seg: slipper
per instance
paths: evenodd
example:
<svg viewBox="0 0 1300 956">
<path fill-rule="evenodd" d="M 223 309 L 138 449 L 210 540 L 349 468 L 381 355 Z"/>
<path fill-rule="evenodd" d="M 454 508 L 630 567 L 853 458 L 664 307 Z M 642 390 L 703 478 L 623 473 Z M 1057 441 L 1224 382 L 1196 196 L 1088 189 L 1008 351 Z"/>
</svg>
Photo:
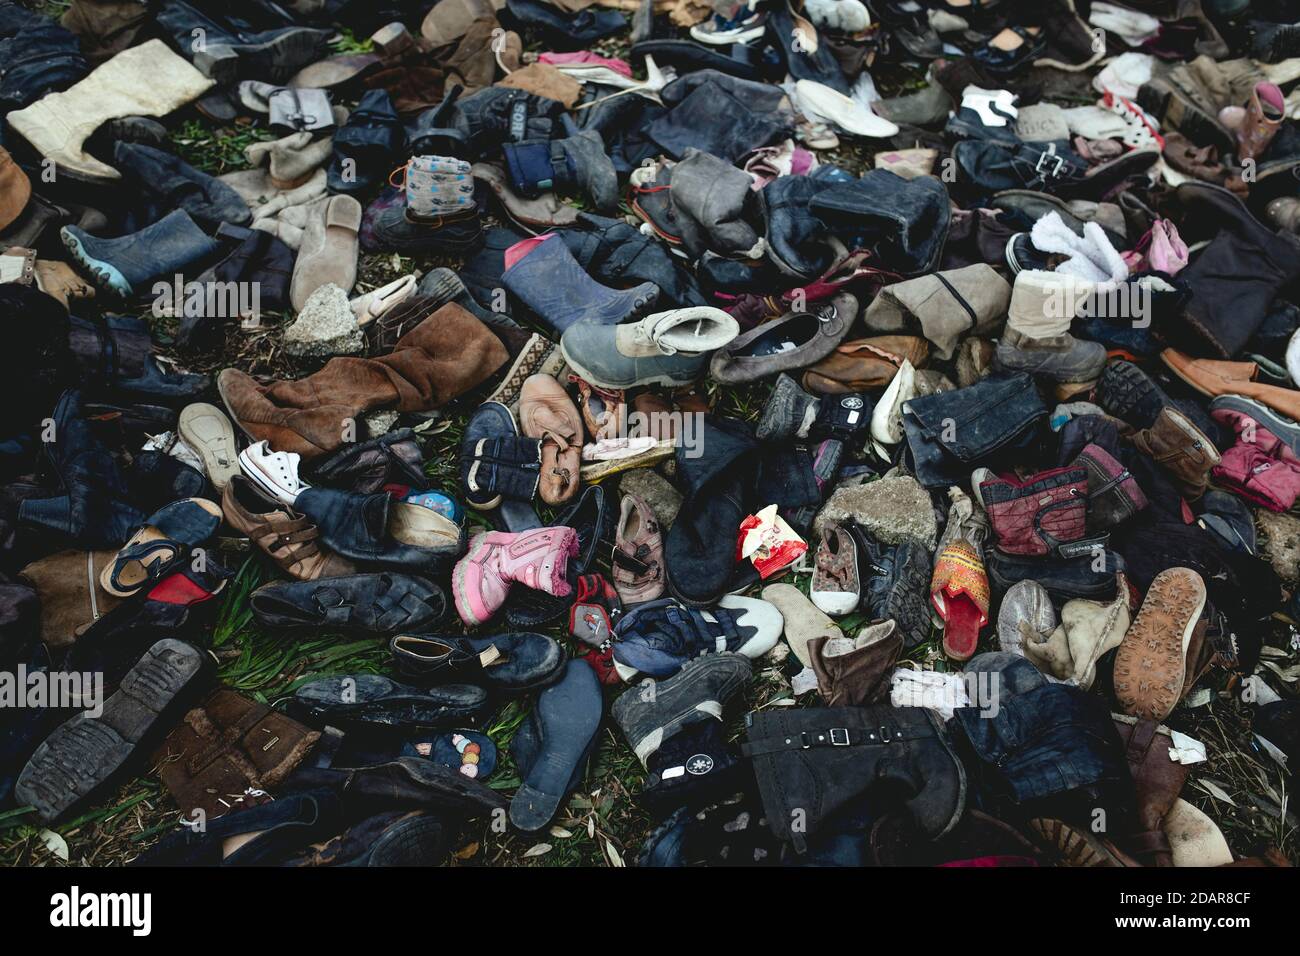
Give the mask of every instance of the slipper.
<svg viewBox="0 0 1300 956">
<path fill-rule="evenodd" d="M 497 764 L 497 747 L 487 735 L 477 731 L 462 728 L 443 734 L 411 740 L 402 747 L 401 756 L 425 758 L 440 766 L 451 768 L 469 778 L 484 781 L 492 774 Z"/>
<path fill-rule="evenodd" d="M 150 516 L 119 551 L 113 562 L 105 567 L 100 576 L 100 585 L 114 597 L 128 597 L 145 587 L 159 580 L 189 555 L 191 550 L 214 535 L 222 520 L 222 511 L 216 503 L 202 498 L 188 498 L 168 504 Z"/>
<path fill-rule="evenodd" d="M 931 602 L 944 623 L 943 650 L 948 657 L 957 661 L 966 661 L 975 653 L 981 628 L 988 623 L 990 593 L 988 577 L 978 551 L 965 539 L 957 539 L 944 548 L 937 559 L 931 586 Z"/>
<path fill-rule="evenodd" d="M 240 473 L 235 434 L 229 418 L 218 408 L 208 403 L 194 403 L 183 409 L 179 416 L 178 429 L 181 440 L 200 457 L 205 471 L 210 481 L 217 491 L 223 491 L 232 477 Z"/>
<path fill-rule="evenodd" d="M 40 819 L 47 823 L 63 815 L 114 780 L 137 752 L 148 755 L 153 749 L 144 742 L 170 729 L 185 712 L 178 705 L 188 706 L 189 690 L 198 687 L 208 658 L 195 647 L 171 638 L 156 642 L 124 676 L 118 690 L 105 700 L 97 717 L 81 712 L 57 728 L 39 745 L 19 775 L 14 791 L 17 804 L 34 806 Z"/>
<path fill-rule="evenodd" d="M 510 751 L 523 780 L 510 804 L 509 819 L 516 828 L 528 832 L 540 830 L 552 820 L 566 798 L 577 786 L 585 765 L 595 747 L 603 713 L 603 695 L 594 670 L 582 661 L 568 661 L 561 681 L 541 692 L 530 718 L 521 725 L 511 742 Z"/>
</svg>

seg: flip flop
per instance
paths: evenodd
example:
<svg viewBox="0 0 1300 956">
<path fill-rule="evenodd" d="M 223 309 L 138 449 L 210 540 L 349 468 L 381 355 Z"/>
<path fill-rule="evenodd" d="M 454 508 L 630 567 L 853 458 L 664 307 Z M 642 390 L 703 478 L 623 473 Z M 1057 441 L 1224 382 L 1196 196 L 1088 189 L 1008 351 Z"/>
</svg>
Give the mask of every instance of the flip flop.
<svg viewBox="0 0 1300 956">
<path fill-rule="evenodd" d="M 116 597 L 127 597 L 159 580 L 196 547 L 211 538 L 222 522 L 222 511 L 216 503 L 203 498 L 186 498 L 164 506 L 147 519 L 119 551 L 114 561 L 102 570 L 99 581 L 105 591 Z"/>
<path fill-rule="evenodd" d="M 553 819 L 565 799 L 577 786 L 584 768 L 595 746 L 603 712 L 603 696 L 595 672 L 584 661 L 569 660 L 561 681 L 540 693 L 535 708 L 511 741 L 510 751 L 523 780 L 509 806 L 509 818 L 516 828 L 528 832 L 540 830 Z"/>
<path fill-rule="evenodd" d="M 152 751 L 143 742 L 170 728 L 183 712 L 178 705 L 188 706 L 189 691 L 198 686 L 208 658 L 195 647 L 171 638 L 156 642 L 125 675 L 117 691 L 104 701 L 100 715 L 78 714 L 57 728 L 35 751 L 20 774 L 14 791 L 18 804 L 32 805 L 44 823 L 59 818 L 116 779 L 137 751 L 146 755 Z"/>
<path fill-rule="evenodd" d="M 238 450 L 234 429 L 228 417 L 216 406 L 206 403 L 194 403 L 182 410 L 178 420 L 178 431 L 181 438 L 200 458 L 209 479 L 217 491 L 223 491 L 233 476 L 240 473 L 237 454 Z"/>
<path fill-rule="evenodd" d="M 944 623 L 943 650 L 948 657 L 957 661 L 966 661 L 975 653 L 981 628 L 988 623 L 990 591 L 988 577 L 977 549 L 963 539 L 957 539 L 945 547 L 937 560 L 931 586 L 931 602 Z"/>
</svg>

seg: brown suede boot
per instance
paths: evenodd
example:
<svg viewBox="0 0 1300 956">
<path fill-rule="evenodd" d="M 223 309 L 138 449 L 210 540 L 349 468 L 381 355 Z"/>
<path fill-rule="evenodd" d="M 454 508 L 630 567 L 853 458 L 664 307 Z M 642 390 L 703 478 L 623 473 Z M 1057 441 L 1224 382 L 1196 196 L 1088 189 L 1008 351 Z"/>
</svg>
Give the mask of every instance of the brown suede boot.
<svg viewBox="0 0 1300 956">
<path fill-rule="evenodd" d="M 87 551 L 60 551 L 29 564 L 19 572 L 20 577 L 30 582 L 38 595 L 40 611 L 40 637 L 52 649 L 66 648 L 74 644 L 78 637 L 98 619 L 122 603 L 123 599 L 109 594 L 99 583 L 103 571 L 112 565 L 118 555 L 115 550 Z"/>
<path fill-rule="evenodd" d="M 1132 835 L 1120 841 L 1122 848 L 1145 865 L 1164 867 L 1174 866 L 1169 841 L 1163 829 L 1164 820 L 1177 800 L 1190 773 L 1190 768 L 1171 759 L 1172 740 L 1168 729 L 1149 719 L 1117 716 L 1114 722 L 1125 748 L 1127 762 L 1135 785 L 1138 814 L 1137 828 Z"/>
<path fill-rule="evenodd" d="M 889 686 L 887 677 L 903 647 L 903 637 L 893 620 L 867 625 L 855 639 L 839 637 L 818 637 L 809 641 L 807 646 L 812 668 L 817 676 L 820 693 L 828 706 L 861 706 L 885 700 Z"/>
<path fill-rule="evenodd" d="M 267 440 L 273 450 L 298 453 L 308 461 L 358 439 L 358 417 L 377 408 L 409 412 L 437 409 L 489 379 L 509 358 L 504 346 L 479 319 L 456 303 L 447 303 L 398 340 L 392 353 L 376 358 L 335 357 L 319 371 L 300 380 L 260 385 L 250 376 L 236 369 L 225 369 L 218 378 L 218 390 L 232 418 L 253 440 Z"/>
<path fill-rule="evenodd" d="M 1198 500 L 1207 489 L 1209 472 L 1222 458 L 1208 437 L 1202 432 L 1182 413 L 1171 407 L 1165 407 L 1150 428 L 1135 433 L 1132 440 L 1138 449 L 1164 467 L 1174 480 L 1184 498 L 1189 502 Z"/>
<path fill-rule="evenodd" d="M 229 811 L 248 788 L 273 789 L 285 780 L 309 752 L 321 735 L 280 713 L 222 686 L 189 711 L 152 756 L 160 777 L 186 816 L 200 808 L 212 820 Z"/>
</svg>

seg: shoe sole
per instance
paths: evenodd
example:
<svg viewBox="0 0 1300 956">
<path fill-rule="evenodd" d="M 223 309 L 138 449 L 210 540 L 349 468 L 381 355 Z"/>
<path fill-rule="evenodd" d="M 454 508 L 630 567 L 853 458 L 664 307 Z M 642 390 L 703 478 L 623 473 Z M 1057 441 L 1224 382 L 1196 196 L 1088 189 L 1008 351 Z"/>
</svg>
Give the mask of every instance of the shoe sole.
<svg viewBox="0 0 1300 956">
<path fill-rule="evenodd" d="M 71 234 L 65 228 L 60 230 L 60 236 L 64 245 L 76 264 L 91 276 L 99 289 L 124 299 L 131 298 L 133 289 L 119 270 L 108 262 L 91 257 L 84 249 L 80 240 Z"/>
<path fill-rule="evenodd" d="M 446 713 L 447 705 L 441 705 L 428 693 L 412 693 L 396 682 L 378 675 L 360 674 L 346 677 L 326 678 L 299 689 L 294 698 L 294 707 L 311 710 L 314 719 L 321 719 L 341 728 L 436 731 L 462 726 L 483 715 L 488 707 L 488 694 L 479 687 L 482 697 L 476 705 L 455 705 L 456 713 Z M 472 686 L 460 684 L 445 684 L 441 688 Z M 354 699 L 345 701 L 344 697 L 349 691 Z M 313 690 L 312 695 L 303 695 L 302 690 Z"/>
<path fill-rule="evenodd" d="M 1058 820 L 1046 818 L 1036 818 L 1029 821 L 1028 830 L 1034 841 L 1052 857 L 1058 859 L 1063 866 L 1082 868 L 1119 868 L 1127 865 L 1100 840 L 1084 830 L 1073 827 Z"/>
<path fill-rule="evenodd" d="M 676 442 L 669 440 L 662 440 L 654 447 L 636 455 L 624 458 L 595 462 L 582 466 L 580 470 L 581 482 L 594 483 L 612 475 L 635 469 L 650 467 L 675 455 Z"/>
<path fill-rule="evenodd" d="M 1244 396 L 1230 394 L 1216 397 L 1209 404 L 1210 410 L 1223 409 L 1234 411 L 1247 415 L 1266 428 L 1290 447 L 1293 452 L 1300 456 L 1300 424 L 1265 405 L 1257 400 Z"/>
<path fill-rule="evenodd" d="M 603 697 L 594 671 L 583 661 L 571 660 L 566 664 L 564 678 L 539 694 L 534 712 L 542 734 L 536 758 L 527 772 L 520 770 L 522 782 L 510 804 L 508 814 L 511 823 L 520 830 L 532 833 L 546 826 L 558 811 L 568 794 L 568 783 L 576 775 L 580 778 L 583 765 L 588 760 L 603 718 Z M 566 686 L 572 668 L 581 668 L 572 686 Z M 596 687 L 595 696 L 589 693 L 591 683 Z M 580 685 L 589 682 L 587 689 Z"/>
<path fill-rule="evenodd" d="M 1114 666 L 1114 685 L 1116 697 L 1125 713 L 1158 721 L 1165 719 L 1178 703 L 1184 686 L 1187 649 L 1206 602 L 1206 590 L 1203 582 L 1195 572 L 1185 568 L 1173 568 L 1160 572 L 1153 581 L 1137 615 L 1118 648 Z"/>
<path fill-rule="evenodd" d="M 224 491 L 231 478 L 241 473 L 238 456 L 236 437 L 229 418 L 214 406 L 204 403 L 195 403 L 183 409 L 178 420 L 178 432 L 182 440 L 200 456 L 209 480 L 218 491 Z"/>
<path fill-rule="evenodd" d="M 929 600 L 929 587 L 932 576 L 928 556 L 920 560 L 924 552 L 913 550 L 910 556 L 917 559 L 907 562 L 902 569 L 888 605 L 892 617 L 898 622 L 901 629 L 906 620 L 917 625 L 913 630 L 904 629 L 904 646 L 909 650 L 930 639 L 933 629 Z"/>
<path fill-rule="evenodd" d="M 156 642 L 126 674 L 118 690 L 105 701 L 101 715 L 93 718 L 80 713 L 57 728 L 36 750 L 19 776 L 14 792 L 18 803 L 34 806 L 42 820 L 49 823 L 115 779 L 155 729 L 167 729 L 170 725 L 163 715 L 175 713 L 175 705 L 204 669 L 204 657 L 197 648 L 171 638 Z"/>
</svg>

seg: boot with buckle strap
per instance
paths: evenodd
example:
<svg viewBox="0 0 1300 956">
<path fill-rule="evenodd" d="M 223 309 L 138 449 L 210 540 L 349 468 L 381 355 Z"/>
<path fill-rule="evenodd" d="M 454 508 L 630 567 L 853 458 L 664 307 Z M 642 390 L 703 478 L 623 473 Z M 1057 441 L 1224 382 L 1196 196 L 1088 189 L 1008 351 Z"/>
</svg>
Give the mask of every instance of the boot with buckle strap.
<svg viewBox="0 0 1300 956">
<path fill-rule="evenodd" d="M 774 709 L 750 713 L 746 718 L 746 741 L 741 751 L 752 760 L 771 832 L 802 854 L 831 813 L 867 793 L 900 800 L 921 834 L 934 841 L 955 828 L 965 808 L 967 785 L 965 770 L 951 747 L 939 717 L 925 708 L 896 708 L 883 704 L 866 707 L 835 707 L 804 709 Z"/>
</svg>

